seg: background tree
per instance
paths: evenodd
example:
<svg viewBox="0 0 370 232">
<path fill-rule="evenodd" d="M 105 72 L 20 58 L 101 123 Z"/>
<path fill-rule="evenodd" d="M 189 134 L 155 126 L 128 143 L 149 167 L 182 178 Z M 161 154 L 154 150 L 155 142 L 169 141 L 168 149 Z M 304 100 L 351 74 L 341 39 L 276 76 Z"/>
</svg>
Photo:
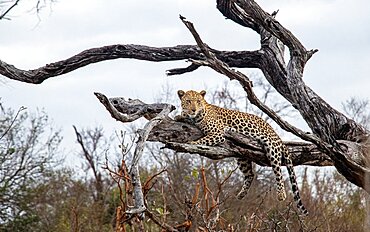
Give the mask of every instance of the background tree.
<svg viewBox="0 0 370 232">
<path fill-rule="evenodd" d="M 81 225 L 83 230 L 87 230 L 87 227 L 91 231 L 110 231 L 114 223 L 115 206 L 118 202 L 118 197 L 114 198 L 113 180 L 109 177 L 107 172 L 103 168 L 105 161 L 108 157 L 116 161 L 117 157 L 108 154 L 117 153 L 111 150 L 113 137 L 107 138 L 104 135 L 103 129 L 100 127 L 96 127 L 92 129 L 84 129 L 78 132 L 77 128 L 73 126 L 76 135 L 77 141 L 81 148 L 80 155 L 83 161 L 83 170 L 86 174 L 84 182 L 86 186 L 85 192 L 82 196 L 90 198 L 89 204 L 82 208 L 78 207 L 75 208 L 76 216 L 76 220 L 84 221 L 85 225 Z M 82 213 L 82 215 L 77 215 Z"/>
<path fill-rule="evenodd" d="M 103 169 L 105 155 L 110 156 L 108 148 L 110 144 L 103 134 L 101 128 L 89 129 L 84 130 L 80 133 L 76 130 L 78 141 L 83 149 L 81 162 L 86 162 L 86 170 L 72 170 L 61 157 L 65 154 L 57 148 L 62 139 L 58 131 L 52 127 L 48 116 L 42 111 L 35 114 L 28 113 L 24 107 L 16 112 L 0 104 L 0 222 L 0 231 L 112 231 L 115 216 L 115 208 L 119 200 L 117 190 L 112 189 L 112 181 Z M 91 174 L 89 170 L 94 170 Z"/>
<path fill-rule="evenodd" d="M 8 231 L 19 231 L 26 230 L 39 220 L 33 209 L 36 203 L 38 197 L 39 191 L 35 191 L 38 185 L 48 178 L 52 170 L 58 165 L 57 152 L 58 146 L 61 140 L 59 135 L 59 131 L 55 131 L 51 126 L 47 115 L 41 111 L 37 114 L 31 115 L 22 108 L 16 113 L 12 110 L 4 107 L 0 104 L 0 223 L 0 229 Z"/>
</svg>

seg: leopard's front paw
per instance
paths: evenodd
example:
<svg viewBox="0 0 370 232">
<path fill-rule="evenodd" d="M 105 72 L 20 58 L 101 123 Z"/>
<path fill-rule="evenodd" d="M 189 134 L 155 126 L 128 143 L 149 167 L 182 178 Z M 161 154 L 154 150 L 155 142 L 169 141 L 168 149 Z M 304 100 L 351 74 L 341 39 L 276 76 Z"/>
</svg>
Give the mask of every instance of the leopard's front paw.
<svg viewBox="0 0 370 232">
<path fill-rule="evenodd" d="M 248 193 L 248 189 L 247 189 L 243 186 L 239 193 L 237 195 L 237 199 L 240 200 L 244 198 L 247 194 Z"/>
<path fill-rule="evenodd" d="M 279 201 L 284 201 L 286 199 L 286 195 L 285 191 L 282 191 L 278 192 L 277 196 Z"/>
<path fill-rule="evenodd" d="M 176 115 L 174 118 L 175 121 L 180 121 L 184 120 L 184 117 L 180 115 Z"/>
</svg>

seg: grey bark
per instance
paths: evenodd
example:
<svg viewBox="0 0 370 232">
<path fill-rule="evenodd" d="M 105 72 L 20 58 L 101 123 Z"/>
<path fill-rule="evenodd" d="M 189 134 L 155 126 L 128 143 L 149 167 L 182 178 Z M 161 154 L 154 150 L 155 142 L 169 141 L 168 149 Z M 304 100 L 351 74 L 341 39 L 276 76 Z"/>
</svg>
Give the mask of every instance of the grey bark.
<svg viewBox="0 0 370 232">
<path fill-rule="evenodd" d="M 168 104 L 147 105 L 138 100 L 131 100 L 127 101 L 123 98 L 114 98 L 109 101 L 106 96 L 100 93 L 94 93 L 99 100 L 106 108 L 113 118 L 124 123 L 133 121 L 141 117 L 147 117 L 149 120 L 142 129 L 138 132 L 139 136 L 136 145 L 130 170 L 131 181 L 133 188 L 134 206 L 129 209 L 126 213 L 132 215 L 134 214 L 143 219 L 146 211 L 147 211 L 146 207 L 140 179 L 139 165 L 139 161 L 143 153 L 145 144 L 152 129 L 163 121 L 174 108 L 174 107 Z M 152 112 L 156 112 L 155 116 Z M 117 107 L 113 106 L 114 103 Z"/>
</svg>

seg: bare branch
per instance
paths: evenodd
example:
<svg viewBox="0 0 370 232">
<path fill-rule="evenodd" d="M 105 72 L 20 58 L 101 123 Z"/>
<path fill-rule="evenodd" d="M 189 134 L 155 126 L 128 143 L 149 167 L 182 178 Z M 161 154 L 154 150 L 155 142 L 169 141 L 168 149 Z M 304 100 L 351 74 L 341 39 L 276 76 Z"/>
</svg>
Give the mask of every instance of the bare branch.
<svg viewBox="0 0 370 232">
<path fill-rule="evenodd" d="M 3 133 L 0 137 L 0 140 L 7 134 L 12 127 L 18 117 L 21 112 L 22 111 L 27 109 L 27 108 L 23 106 L 19 108 L 17 112 L 12 121 L 8 127 Z"/>
<path fill-rule="evenodd" d="M 135 115 L 135 117 L 131 117 L 135 120 L 134 118 L 143 116 L 144 117 L 149 120 L 154 118 L 155 117 L 164 110 L 164 109 L 169 105 L 165 103 L 161 103 L 147 104 L 138 99 L 130 99 L 127 101 L 122 97 L 114 97 L 116 98 L 111 98 L 109 99 L 109 103 L 121 113 L 131 115 Z M 175 106 L 171 105 L 171 111 L 176 110 Z"/>
<path fill-rule="evenodd" d="M 0 15 L 0 20 L 5 19 L 9 19 L 4 17 L 7 15 L 15 6 L 17 6 L 20 0 L 16 0 L 11 6 Z"/>
<path fill-rule="evenodd" d="M 167 105 L 162 112 L 158 114 L 155 118 L 152 119 L 146 124 L 141 132 L 139 132 L 139 138 L 136 144 L 136 147 L 134 153 L 131 169 L 130 171 L 133 188 L 134 201 L 134 208 L 126 213 L 132 213 L 137 210 L 136 214 L 139 214 L 139 218 L 141 218 L 145 215 L 141 215 L 146 209 L 144 199 L 140 178 L 139 171 L 138 162 L 142 155 L 144 148 L 145 143 L 149 135 L 150 131 L 164 119 L 171 111 L 171 105 Z"/>
<path fill-rule="evenodd" d="M 185 68 L 178 68 L 167 70 L 166 74 L 169 76 L 174 75 L 178 75 L 183 74 L 185 73 L 194 71 L 200 67 L 200 66 L 193 63 L 192 64 Z"/>
<path fill-rule="evenodd" d="M 168 114 L 175 108 L 169 104 L 160 104 L 163 106 L 163 110 L 153 118 L 150 119 L 146 124 L 143 129 L 138 132 L 139 136 L 135 149 L 132 162 L 131 169 L 130 168 L 131 181 L 133 188 L 134 204 L 135 205 L 125 212 L 127 214 L 134 215 L 138 215 L 139 219 L 144 219 L 144 214 L 146 210 L 140 177 L 138 163 L 142 155 L 144 148 L 144 146 L 152 129 L 160 123 L 161 123 L 164 118 L 168 117 Z M 133 121 L 149 113 L 153 114 L 155 111 L 151 110 L 149 111 L 150 108 L 144 103 L 138 100 L 133 100 L 125 101 L 124 98 L 116 98 L 111 100 L 113 104 L 119 105 L 118 108 L 126 113 L 126 115 L 124 115 L 115 108 L 108 99 L 105 95 L 98 93 L 94 93 L 97 97 L 110 113 L 113 118 L 124 123 Z M 142 107 L 138 107 L 136 111 L 130 111 L 129 115 L 126 110 L 128 105 L 134 106 L 141 105 Z"/>
<path fill-rule="evenodd" d="M 161 221 L 161 220 L 156 217 L 151 211 L 147 209 L 146 212 L 146 213 L 151 220 L 153 220 L 154 223 L 158 225 L 166 231 L 173 232 L 177 232 L 180 231 L 171 226 L 166 223 L 162 222 Z"/>
<path fill-rule="evenodd" d="M 243 26 L 248 27 L 252 29 L 258 33 L 260 30 L 260 26 L 256 23 L 254 19 L 244 12 L 240 11 L 240 7 L 238 7 L 235 3 L 235 1 L 223 0 L 217 0 L 217 7 L 222 14 L 226 17 Z"/>
<path fill-rule="evenodd" d="M 257 24 L 261 26 L 272 34 L 285 44 L 289 48 L 291 52 L 291 56 L 293 55 L 297 55 L 305 57 L 307 52 L 305 48 L 297 38 L 288 30 L 284 27 L 276 20 L 275 21 L 274 15 L 271 15 L 265 12 L 255 1 L 251 0 L 235 0 L 234 3 L 239 7 L 241 11 L 243 11 L 253 19 Z M 307 62 L 307 58 L 303 61 L 303 62 Z"/>
<path fill-rule="evenodd" d="M 120 101 L 116 100 L 118 99 L 113 99 L 111 103 L 106 96 L 100 93 L 94 93 L 99 100 L 105 107 L 111 115 L 114 118 L 118 121 L 120 121 L 124 123 L 127 122 L 131 122 L 136 120 L 141 117 L 145 117 L 145 115 L 152 112 L 156 112 L 156 111 L 149 107 L 143 107 L 135 108 L 135 106 L 139 104 L 147 106 L 143 102 L 136 100 L 131 100 L 127 101 L 123 98 L 119 98 Z M 121 112 L 117 110 L 118 109 L 113 106 L 113 104 L 115 104 L 120 106 Z M 131 109 L 126 111 L 122 109 Z"/>
<path fill-rule="evenodd" d="M 181 60 L 185 60 L 190 58 L 197 59 L 202 59 L 203 55 L 200 51 L 197 46 L 191 45 L 180 45 L 172 47 L 152 47 L 141 45 L 127 45 L 119 44 L 117 45 L 113 45 L 89 49 L 82 52 L 67 59 L 48 64 L 33 70 L 25 70 L 19 69 L 12 65 L 0 60 L 0 74 L 11 79 L 23 82 L 35 84 L 40 84 L 46 79 L 62 75 L 91 64 L 103 61 L 124 58 L 143 60 L 157 62 Z M 262 55 L 256 51 L 216 51 L 215 49 L 214 53 L 222 60 L 226 62 L 231 66 L 236 67 L 257 67 L 261 60 Z M 245 57 L 241 61 L 239 57 Z M 172 73 L 171 69 L 168 73 Z"/>
<path fill-rule="evenodd" d="M 138 132 L 139 134 L 139 139 L 138 139 L 133 158 L 132 165 L 132 166 L 133 167 L 138 166 L 138 162 L 140 159 L 143 152 L 145 142 L 146 142 L 152 129 L 160 123 L 161 123 L 164 118 L 168 116 L 168 115 L 172 110 L 172 106 L 168 104 L 163 110 L 162 112 L 158 114 L 155 118 L 151 119 L 144 127 L 143 129 Z M 132 170 L 133 169 L 131 167 L 131 172 Z"/>
</svg>

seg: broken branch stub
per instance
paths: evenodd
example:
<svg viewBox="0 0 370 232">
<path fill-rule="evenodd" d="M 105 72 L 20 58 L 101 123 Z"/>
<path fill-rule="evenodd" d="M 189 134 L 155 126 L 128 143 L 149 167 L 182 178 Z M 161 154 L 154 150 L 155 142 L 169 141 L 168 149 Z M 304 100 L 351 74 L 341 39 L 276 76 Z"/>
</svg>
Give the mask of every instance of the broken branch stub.
<svg viewBox="0 0 370 232">
<path fill-rule="evenodd" d="M 173 105 L 166 104 L 162 103 L 154 104 L 147 104 L 138 99 L 130 99 L 126 100 L 122 97 L 108 98 L 103 94 L 95 92 L 94 94 L 104 106 L 113 118 L 124 123 L 129 122 L 135 121 L 141 117 L 145 117 L 146 119 L 150 120 L 157 116 L 161 112 L 169 105 L 170 112 L 176 109 Z"/>
</svg>

